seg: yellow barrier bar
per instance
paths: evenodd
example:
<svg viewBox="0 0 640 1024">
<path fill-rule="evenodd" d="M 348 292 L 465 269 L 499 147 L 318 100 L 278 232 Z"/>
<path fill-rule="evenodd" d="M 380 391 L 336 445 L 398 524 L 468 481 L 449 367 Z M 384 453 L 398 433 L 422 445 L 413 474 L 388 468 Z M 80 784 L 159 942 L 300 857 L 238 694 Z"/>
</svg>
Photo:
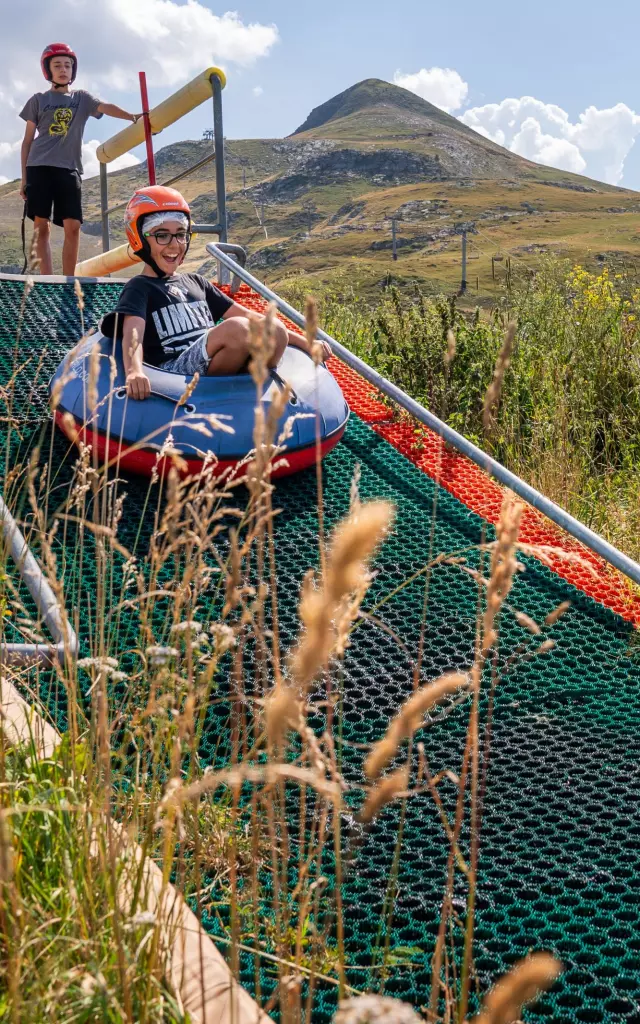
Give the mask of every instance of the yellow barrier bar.
<svg viewBox="0 0 640 1024">
<path fill-rule="evenodd" d="M 211 75 L 217 75 L 223 88 L 226 84 L 226 77 L 223 71 L 216 67 L 210 67 L 150 111 L 149 115 L 152 132 L 158 132 L 170 125 L 212 96 Z M 144 122 L 142 117 L 138 122 L 127 127 L 99 146 L 96 153 L 98 160 L 105 165 L 144 142 Z"/>
<path fill-rule="evenodd" d="M 86 260 L 76 265 L 75 276 L 84 277 L 100 277 L 115 273 L 142 261 L 132 253 L 128 244 L 124 244 L 116 248 Z"/>
</svg>

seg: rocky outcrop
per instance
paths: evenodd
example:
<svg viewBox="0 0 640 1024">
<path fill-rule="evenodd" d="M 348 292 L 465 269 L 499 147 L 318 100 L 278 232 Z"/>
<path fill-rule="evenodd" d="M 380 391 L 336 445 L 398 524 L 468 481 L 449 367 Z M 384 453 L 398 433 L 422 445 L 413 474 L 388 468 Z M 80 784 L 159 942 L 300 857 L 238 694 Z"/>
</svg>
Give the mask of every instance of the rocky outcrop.
<svg viewBox="0 0 640 1024">
<path fill-rule="evenodd" d="M 247 193 L 254 202 L 285 203 L 293 201 L 315 187 L 340 183 L 351 178 L 366 179 L 386 186 L 428 180 L 443 180 L 445 176 L 438 158 L 400 149 L 359 150 L 344 148 L 330 151 L 308 159 L 294 170 L 247 190 Z"/>
<path fill-rule="evenodd" d="M 248 267 L 252 270 L 260 270 L 262 271 L 279 267 L 286 263 L 290 257 L 287 251 L 292 240 L 288 242 L 283 242 L 277 243 L 271 246 L 266 246 L 249 256 L 247 263 Z"/>
<path fill-rule="evenodd" d="M 559 180 L 540 180 L 539 184 L 586 193 L 597 193 L 599 189 L 574 182 Z"/>
<path fill-rule="evenodd" d="M 365 201 L 354 201 L 345 204 L 337 210 L 328 222 L 331 225 L 337 224 L 344 220 L 352 220 L 360 215 L 366 207 Z"/>
</svg>

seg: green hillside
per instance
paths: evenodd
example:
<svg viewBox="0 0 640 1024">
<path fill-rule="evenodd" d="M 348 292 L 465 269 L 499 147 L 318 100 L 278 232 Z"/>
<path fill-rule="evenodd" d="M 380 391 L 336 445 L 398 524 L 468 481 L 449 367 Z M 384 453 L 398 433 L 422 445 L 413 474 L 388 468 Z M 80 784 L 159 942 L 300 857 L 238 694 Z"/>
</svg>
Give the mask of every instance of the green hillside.
<svg viewBox="0 0 640 1024">
<path fill-rule="evenodd" d="M 472 300 L 489 301 L 506 274 L 530 273 L 543 253 L 556 253 L 589 265 L 630 266 L 640 257 L 640 237 L 636 228 L 640 194 L 528 161 L 496 145 L 415 94 L 385 82 L 369 78 L 315 108 L 303 124 L 285 139 L 230 140 L 225 144 L 230 237 L 246 246 L 255 272 L 277 284 L 304 273 L 317 287 L 349 274 L 367 292 L 392 278 L 401 286 L 418 283 L 429 291 L 454 290 L 460 281 L 460 226 L 468 227 L 469 257 L 467 276 Z M 0 264 L 18 261 L 21 207 L 15 182 L 0 187 Z M 178 183 L 201 223 L 216 220 L 215 167 L 212 161 Z M 211 141 L 176 142 L 157 153 L 158 179 L 166 182 L 212 152 Z M 83 257 L 100 251 L 98 178 L 85 182 L 85 229 L 82 242 Z M 123 203 L 145 177 L 144 164 L 109 175 L 111 207 Z M 206 237 L 195 239 L 189 265 L 197 268 L 206 260 Z M 123 240 L 121 212 L 112 215 L 113 245 Z M 397 218 L 398 260 L 391 260 L 391 217 Z"/>
</svg>

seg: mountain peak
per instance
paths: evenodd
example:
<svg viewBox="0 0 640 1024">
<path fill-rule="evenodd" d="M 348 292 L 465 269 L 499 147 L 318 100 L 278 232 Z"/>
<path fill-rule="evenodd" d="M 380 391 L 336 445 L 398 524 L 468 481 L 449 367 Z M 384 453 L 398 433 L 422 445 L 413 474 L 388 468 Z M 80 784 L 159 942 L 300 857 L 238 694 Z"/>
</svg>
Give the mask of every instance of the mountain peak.
<svg viewBox="0 0 640 1024">
<path fill-rule="evenodd" d="M 376 78 L 370 78 L 355 84 L 312 110 L 305 122 L 292 133 L 293 136 L 317 129 L 331 122 L 336 121 L 368 108 L 384 106 L 391 106 L 405 113 L 454 123 L 461 127 L 460 123 L 439 108 L 406 89 Z"/>
</svg>

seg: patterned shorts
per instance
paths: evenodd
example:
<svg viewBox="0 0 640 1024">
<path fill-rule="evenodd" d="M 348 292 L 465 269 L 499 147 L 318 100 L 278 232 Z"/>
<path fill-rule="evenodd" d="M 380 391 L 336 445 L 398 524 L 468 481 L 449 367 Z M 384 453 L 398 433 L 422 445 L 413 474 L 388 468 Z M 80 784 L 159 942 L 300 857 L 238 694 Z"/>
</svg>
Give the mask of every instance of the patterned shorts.
<svg viewBox="0 0 640 1024">
<path fill-rule="evenodd" d="M 176 357 L 161 364 L 159 368 L 186 376 L 192 376 L 196 373 L 206 375 L 211 358 L 207 351 L 208 330 L 201 335 Z"/>
</svg>

